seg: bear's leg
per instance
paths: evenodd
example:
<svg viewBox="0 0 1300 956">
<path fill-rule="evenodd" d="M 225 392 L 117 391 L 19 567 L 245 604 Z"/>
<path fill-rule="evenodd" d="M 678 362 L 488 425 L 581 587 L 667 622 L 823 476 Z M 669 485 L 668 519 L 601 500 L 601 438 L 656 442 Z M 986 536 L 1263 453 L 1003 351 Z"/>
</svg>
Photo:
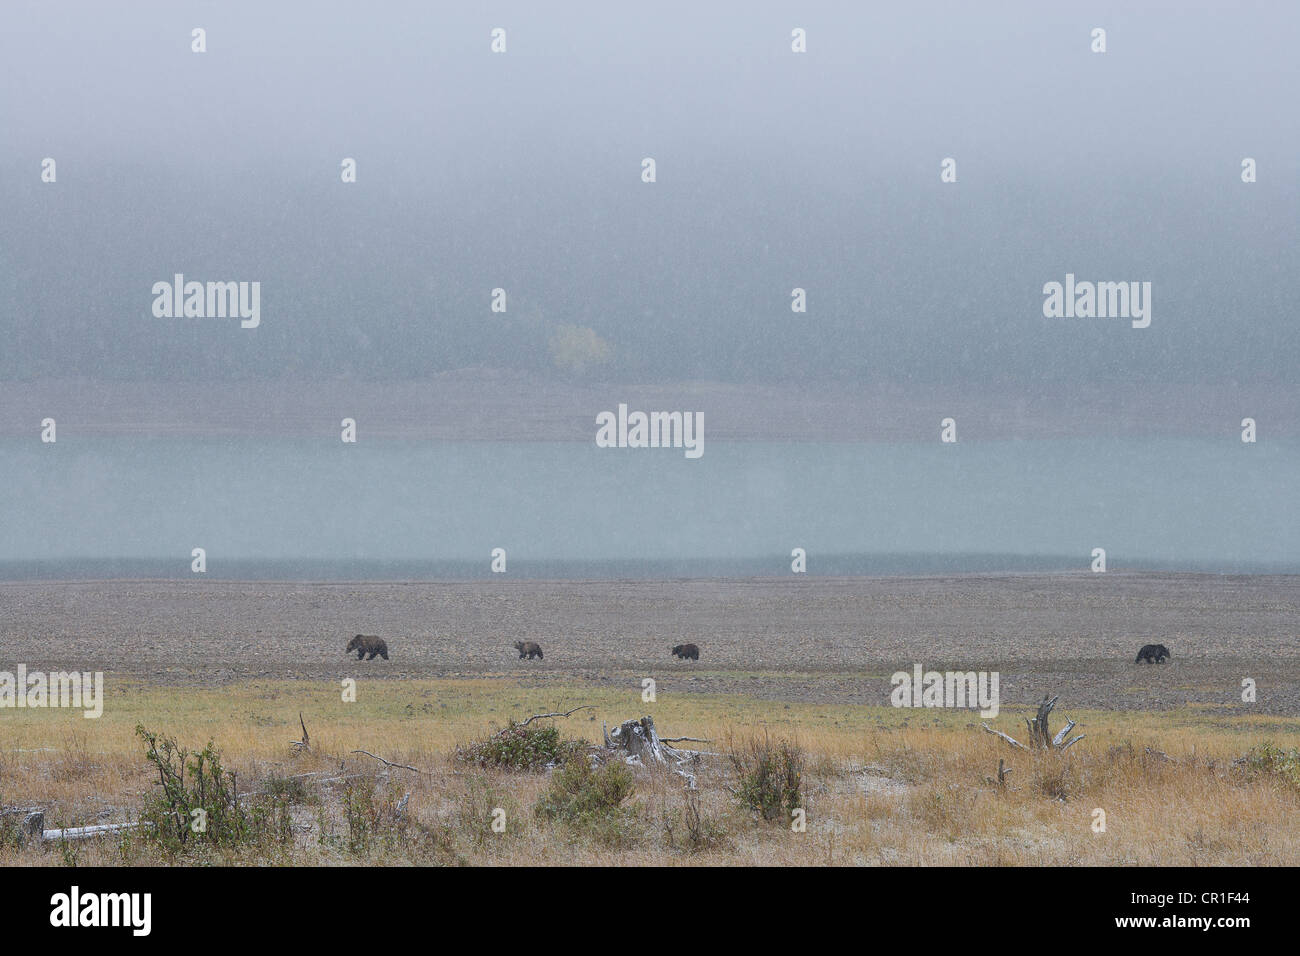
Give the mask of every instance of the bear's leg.
<svg viewBox="0 0 1300 956">
<path fill-rule="evenodd" d="M 357 660 L 363 660 L 365 652 L 363 648 L 358 650 L 358 655 Z"/>
</svg>

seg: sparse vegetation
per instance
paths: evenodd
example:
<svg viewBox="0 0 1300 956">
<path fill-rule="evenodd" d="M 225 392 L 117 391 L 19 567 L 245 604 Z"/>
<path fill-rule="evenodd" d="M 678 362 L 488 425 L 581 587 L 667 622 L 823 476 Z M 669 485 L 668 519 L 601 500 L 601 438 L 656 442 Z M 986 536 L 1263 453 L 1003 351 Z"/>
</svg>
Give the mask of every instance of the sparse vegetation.
<svg viewBox="0 0 1300 956">
<path fill-rule="evenodd" d="M 614 760 L 596 768 L 589 759 L 573 759 L 552 775 L 550 787 L 535 806 L 535 814 L 544 819 L 560 822 L 609 846 L 627 846 L 633 842 L 636 816 L 632 809 L 623 805 L 635 791 L 632 770 L 623 764 Z"/>
<path fill-rule="evenodd" d="M 1300 790 L 1300 748 L 1282 749 L 1269 741 L 1251 749 L 1244 759 L 1245 766 L 1248 773 L 1270 775 L 1280 779 L 1293 788 Z"/>
<path fill-rule="evenodd" d="M 463 796 L 457 807 L 456 816 L 459 831 L 477 848 L 490 847 L 491 841 L 507 837 L 519 836 L 523 828 L 517 802 L 509 791 L 487 775 L 473 775 L 466 778 Z M 494 830 L 492 826 L 500 814 L 500 830 Z"/>
<path fill-rule="evenodd" d="M 726 844 L 726 830 L 722 823 L 706 812 L 702 805 L 700 794 L 694 790 L 686 789 L 681 807 L 665 812 L 663 823 L 666 843 L 670 849 L 677 849 L 679 845 L 691 854 L 723 848 Z"/>
<path fill-rule="evenodd" d="M 510 681 L 376 682 L 359 702 L 328 711 L 336 688 L 304 682 L 233 685 L 216 691 L 142 688 L 122 697 L 98 722 L 49 711 L 15 713 L 0 769 L 4 808 L 40 806 L 47 829 L 144 820 L 146 804 L 162 829 L 142 827 L 78 841 L 17 840 L 20 815 L 0 816 L 0 865 L 121 865 L 234 863 L 579 865 L 734 864 L 1152 865 L 1293 864 L 1300 856 L 1300 835 L 1290 823 L 1300 812 L 1300 787 L 1295 786 L 1300 721 L 1278 717 L 1079 711 L 1090 736 L 1063 755 L 1024 753 L 983 732 L 968 713 L 934 712 L 792 703 L 788 707 L 732 695 L 680 694 L 654 711 L 655 720 L 681 734 L 715 740 L 722 757 L 706 757 L 688 768 L 698 787 L 662 768 L 590 763 L 602 725 L 581 717 L 539 722 L 499 735 L 487 731 L 502 713 L 550 712 L 557 698 L 590 702 L 598 721 L 626 717 L 625 691 L 552 684 L 522 688 Z M 180 815 L 203 803 L 209 811 L 207 835 L 180 832 Z M 1015 732 L 1034 708 L 1005 706 L 997 726 Z M 166 734 L 136 735 L 137 714 L 165 717 Z M 310 751 L 294 751 L 302 709 L 313 734 Z M 792 802 L 807 812 L 807 832 L 792 833 L 788 825 Z M 1104 808 L 1109 831 L 1102 839 L 1090 829 L 1093 809 Z M 393 766 L 351 753 L 359 747 L 385 756 Z M 1010 772 L 1005 787 L 995 781 L 999 758 Z M 217 742 L 186 751 L 175 740 Z M 481 743 L 483 764 L 466 757 Z M 213 822 L 213 804 L 228 812 Z M 491 826 L 498 807 L 504 827 Z"/>
<path fill-rule="evenodd" d="M 289 809 L 294 801 L 292 790 L 279 780 L 274 790 L 248 794 L 241 801 L 236 774 L 223 768 L 221 753 L 211 741 L 200 751 L 191 752 L 178 745 L 175 739 L 137 726 L 136 733 L 146 745 L 145 759 L 158 774 L 157 788 L 146 795 L 140 817 L 139 837 L 158 846 L 167 855 L 215 849 L 230 849 L 247 845 L 267 847 L 292 843 Z"/>
<path fill-rule="evenodd" d="M 805 757 L 803 749 L 796 743 L 782 739 L 773 741 L 765 734 L 761 737 L 753 736 L 737 741 L 729 740 L 728 756 L 737 780 L 735 791 L 737 799 L 748 808 L 759 813 L 763 819 L 788 821 L 792 812 L 801 807 Z"/>
</svg>

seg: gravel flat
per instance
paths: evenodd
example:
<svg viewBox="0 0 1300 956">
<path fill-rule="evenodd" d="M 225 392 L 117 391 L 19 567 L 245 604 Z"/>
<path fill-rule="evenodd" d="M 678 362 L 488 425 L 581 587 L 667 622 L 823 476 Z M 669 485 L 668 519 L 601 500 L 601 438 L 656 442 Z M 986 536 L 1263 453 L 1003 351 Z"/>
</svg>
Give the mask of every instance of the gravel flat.
<svg viewBox="0 0 1300 956">
<path fill-rule="evenodd" d="M 1258 714 L 1300 716 L 1300 576 L 1240 576 L 1111 572 L 894 578 L 785 578 L 660 581 L 485 581 L 382 583 L 292 583 L 146 580 L 0 583 L 0 669 L 92 670 L 175 686 L 213 685 L 249 679 L 405 679 L 466 676 L 622 683 L 653 676 L 662 690 L 741 694 L 775 700 L 875 705 L 888 703 L 891 673 L 921 664 L 928 670 L 999 671 L 1003 705 L 1030 703 L 1045 692 L 1060 693 L 1072 708 L 1165 709 L 1191 705 L 1240 714 L 1242 678 L 1258 682 Z M 392 659 L 358 662 L 342 649 L 355 633 L 378 634 L 387 640 Z M 1165 665 L 1134 664 L 1139 646 L 1163 642 L 1173 655 Z M 517 640 L 533 640 L 545 647 L 544 661 L 520 661 L 511 645 Z M 699 663 L 671 659 L 669 647 L 686 641 L 702 647 Z"/>
</svg>

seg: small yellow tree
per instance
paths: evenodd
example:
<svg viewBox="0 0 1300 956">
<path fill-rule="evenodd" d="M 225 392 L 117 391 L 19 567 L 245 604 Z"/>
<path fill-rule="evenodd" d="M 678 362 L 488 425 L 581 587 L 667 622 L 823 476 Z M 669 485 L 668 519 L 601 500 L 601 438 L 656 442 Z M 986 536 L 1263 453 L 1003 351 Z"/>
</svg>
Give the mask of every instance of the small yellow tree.
<svg viewBox="0 0 1300 956">
<path fill-rule="evenodd" d="M 590 367 L 607 363 L 613 354 L 612 346 L 592 329 L 571 324 L 561 324 L 556 327 L 549 338 L 549 350 L 553 361 L 559 370 L 575 374 L 581 374 Z"/>
</svg>

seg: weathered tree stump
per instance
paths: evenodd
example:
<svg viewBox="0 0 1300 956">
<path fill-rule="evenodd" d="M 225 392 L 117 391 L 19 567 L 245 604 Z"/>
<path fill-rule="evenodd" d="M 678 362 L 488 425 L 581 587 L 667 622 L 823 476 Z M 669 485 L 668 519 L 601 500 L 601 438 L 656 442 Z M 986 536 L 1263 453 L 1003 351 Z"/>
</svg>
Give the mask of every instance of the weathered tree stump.
<svg viewBox="0 0 1300 956">
<path fill-rule="evenodd" d="M 632 766 L 661 766 L 684 778 L 688 789 L 696 789 L 696 775 L 680 768 L 695 765 L 702 756 L 718 756 L 709 752 L 678 749 L 670 745 L 658 736 L 652 717 L 646 716 L 639 719 L 626 720 L 611 732 L 602 723 L 602 729 L 606 749 Z"/>
<path fill-rule="evenodd" d="M 602 727 L 607 748 L 621 753 L 630 764 L 634 762 L 646 765 L 652 762 L 666 765 L 670 759 L 675 759 L 675 749 L 662 742 L 658 736 L 652 717 L 646 716 L 638 720 L 634 719 L 624 721 L 611 732 Z"/>
<path fill-rule="evenodd" d="M 1066 724 L 1054 737 L 1049 730 L 1049 716 L 1060 696 L 1050 697 L 1045 696 L 1039 704 L 1036 716 L 1032 719 L 1026 718 L 1029 747 L 1006 734 L 993 729 L 986 724 L 982 725 L 986 731 L 999 737 L 1019 749 L 1045 751 L 1055 753 L 1062 753 L 1087 735 L 1080 734 L 1066 741 L 1067 736 L 1076 725 L 1074 721 L 1067 719 Z"/>
</svg>

